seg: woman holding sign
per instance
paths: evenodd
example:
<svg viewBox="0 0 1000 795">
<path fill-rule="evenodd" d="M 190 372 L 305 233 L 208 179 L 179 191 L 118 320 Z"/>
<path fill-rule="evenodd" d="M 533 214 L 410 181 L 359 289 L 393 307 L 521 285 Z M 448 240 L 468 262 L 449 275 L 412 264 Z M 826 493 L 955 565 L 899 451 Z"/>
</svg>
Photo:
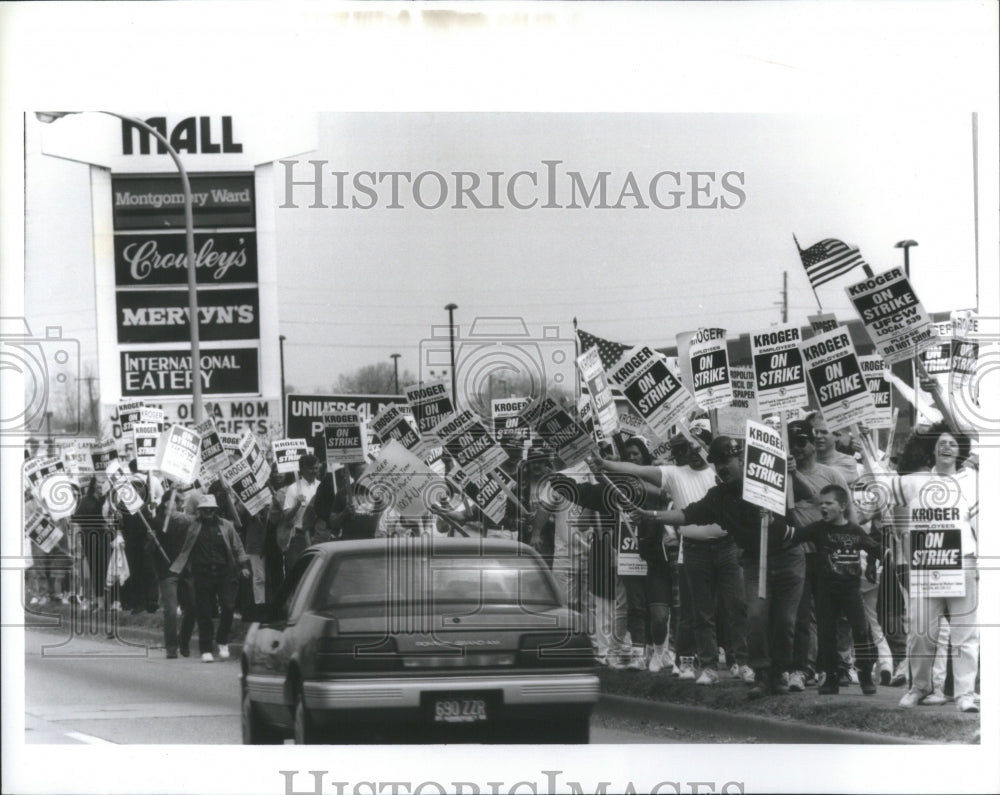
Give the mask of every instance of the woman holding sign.
<svg viewBox="0 0 1000 795">
<path fill-rule="evenodd" d="M 895 477 L 890 482 L 894 504 L 905 509 L 905 518 L 897 530 L 906 534 L 908 555 L 910 596 L 907 647 L 912 673 L 912 686 L 900 701 L 900 707 L 913 708 L 933 692 L 932 673 L 942 617 L 947 613 L 951 626 L 951 642 L 955 655 L 953 662 L 955 703 L 962 712 L 979 712 L 974 691 L 978 665 L 979 641 L 977 625 L 978 575 L 976 564 L 978 540 L 978 490 L 975 470 L 961 467 L 969 454 L 970 440 L 964 434 L 952 431 L 943 423 L 938 423 L 923 434 L 932 450 L 932 467 L 930 471 Z"/>
</svg>

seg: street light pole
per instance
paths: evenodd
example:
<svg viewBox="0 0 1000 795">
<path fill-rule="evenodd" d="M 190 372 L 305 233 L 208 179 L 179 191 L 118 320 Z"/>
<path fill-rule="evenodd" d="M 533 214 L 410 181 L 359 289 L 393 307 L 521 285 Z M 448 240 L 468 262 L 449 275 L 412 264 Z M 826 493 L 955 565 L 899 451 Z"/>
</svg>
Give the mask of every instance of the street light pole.
<svg viewBox="0 0 1000 795">
<path fill-rule="evenodd" d="M 458 412 L 457 395 L 457 386 L 455 366 L 455 330 L 453 318 L 453 313 L 458 307 L 453 303 L 449 303 L 445 307 L 449 314 L 450 355 L 451 369 L 452 393 L 452 398 L 453 408 Z"/>
<path fill-rule="evenodd" d="M 398 369 L 398 360 L 402 354 L 394 353 L 390 355 L 393 360 L 394 366 L 394 394 L 399 395 Z"/>
<path fill-rule="evenodd" d="M 284 418 L 286 397 L 285 376 L 284 353 L 284 343 L 286 339 L 286 335 L 279 335 L 279 349 L 280 365 L 281 387 L 281 405 L 280 410 Z"/>
<path fill-rule="evenodd" d="M 917 421 L 917 408 L 916 404 L 917 396 L 917 381 L 915 373 L 915 359 L 911 359 L 908 364 L 903 366 L 904 383 L 908 381 L 908 386 L 912 388 L 913 392 L 913 400 L 910 404 L 910 409 L 909 413 L 911 430 L 916 427 Z M 909 252 L 910 248 L 919 245 L 917 241 L 909 239 L 905 239 L 896 243 L 894 247 L 903 249 L 904 257 L 904 271 L 908 281 L 910 277 L 910 269 Z"/>
<path fill-rule="evenodd" d="M 189 308 L 193 417 L 196 424 L 203 420 L 202 392 L 200 358 L 199 319 L 197 296 L 197 284 L 194 242 L 193 201 L 189 178 L 186 170 L 177 152 L 161 132 L 141 119 L 109 111 L 102 110 L 97 112 L 112 116 L 139 127 L 153 135 L 164 147 L 174 162 L 180 177 L 184 199 L 184 211 L 186 238 L 186 253 Z M 51 123 L 65 116 L 80 112 L 39 112 L 35 115 L 40 122 Z"/>
</svg>

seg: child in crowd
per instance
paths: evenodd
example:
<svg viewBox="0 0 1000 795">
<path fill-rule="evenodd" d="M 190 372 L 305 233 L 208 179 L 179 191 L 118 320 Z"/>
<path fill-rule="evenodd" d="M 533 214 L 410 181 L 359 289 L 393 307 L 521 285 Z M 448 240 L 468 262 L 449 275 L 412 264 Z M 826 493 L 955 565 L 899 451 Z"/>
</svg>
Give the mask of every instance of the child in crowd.
<svg viewBox="0 0 1000 795">
<path fill-rule="evenodd" d="M 821 489 L 819 504 L 822 519 L 803 528 L 788 528 L 786 538 L 794 542 L 814 542 L 819 554 L 819 585 L 816 608 L 817 616 L 820 668 L 826 672 L 826 679 L 819 689 L 819 694 L 835 694 L 839 693 L 837 638 L 837 620 L 842 613 L 851 625 L 862 693 L 874 695 L 877 689 L 872 676 L 872 671 L 877 655 L 865 615 L 860 588 L 862 571 L 860 550 L 866 550 L 870 564 L 864 574 L 874 582 L 875 571 L 873 563 L 881 554 L 881 546 L 846 516 L 849 500 L 847 492 L 839 485 L 829 485 Z"/>
</svg>

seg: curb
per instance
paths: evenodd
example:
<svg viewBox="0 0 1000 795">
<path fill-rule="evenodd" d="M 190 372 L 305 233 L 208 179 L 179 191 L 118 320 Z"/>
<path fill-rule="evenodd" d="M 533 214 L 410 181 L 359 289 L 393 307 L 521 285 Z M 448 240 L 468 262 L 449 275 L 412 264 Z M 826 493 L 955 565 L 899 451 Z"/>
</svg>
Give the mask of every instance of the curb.
<svg viewBox="0 0 1000 795">
<path fill-rule="evenodd" d="M 770 718 L 729 712 L 692 705 L 681 705 L 602 693 L 599 703 L 603 709 L 613 714 L 650 719 L 668 720 L 679 726 L 722 734 L 739 734 L 755 737 L 770 743 L 807 744 L 896 745 L 932 745 L 934 741 L 909 738 L 809 724 L 798 720 Z"/>
</svg>

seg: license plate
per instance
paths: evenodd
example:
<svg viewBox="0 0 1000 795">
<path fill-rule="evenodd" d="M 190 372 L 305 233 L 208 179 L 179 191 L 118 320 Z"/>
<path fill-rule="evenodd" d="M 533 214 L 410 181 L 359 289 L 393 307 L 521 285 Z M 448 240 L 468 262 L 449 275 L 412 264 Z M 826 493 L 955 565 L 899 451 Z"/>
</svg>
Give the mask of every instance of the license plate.
<svg viewBox="0 0 1000 795">
<path fill-rule="evenodd" d="M 432 720 L 436 723 L 474 723 L 488 721 L 487 701 L 483 698 L 473 698 L 457 696 L 439 696 L 432 699 L 431 710 Z"/>
</svg>

